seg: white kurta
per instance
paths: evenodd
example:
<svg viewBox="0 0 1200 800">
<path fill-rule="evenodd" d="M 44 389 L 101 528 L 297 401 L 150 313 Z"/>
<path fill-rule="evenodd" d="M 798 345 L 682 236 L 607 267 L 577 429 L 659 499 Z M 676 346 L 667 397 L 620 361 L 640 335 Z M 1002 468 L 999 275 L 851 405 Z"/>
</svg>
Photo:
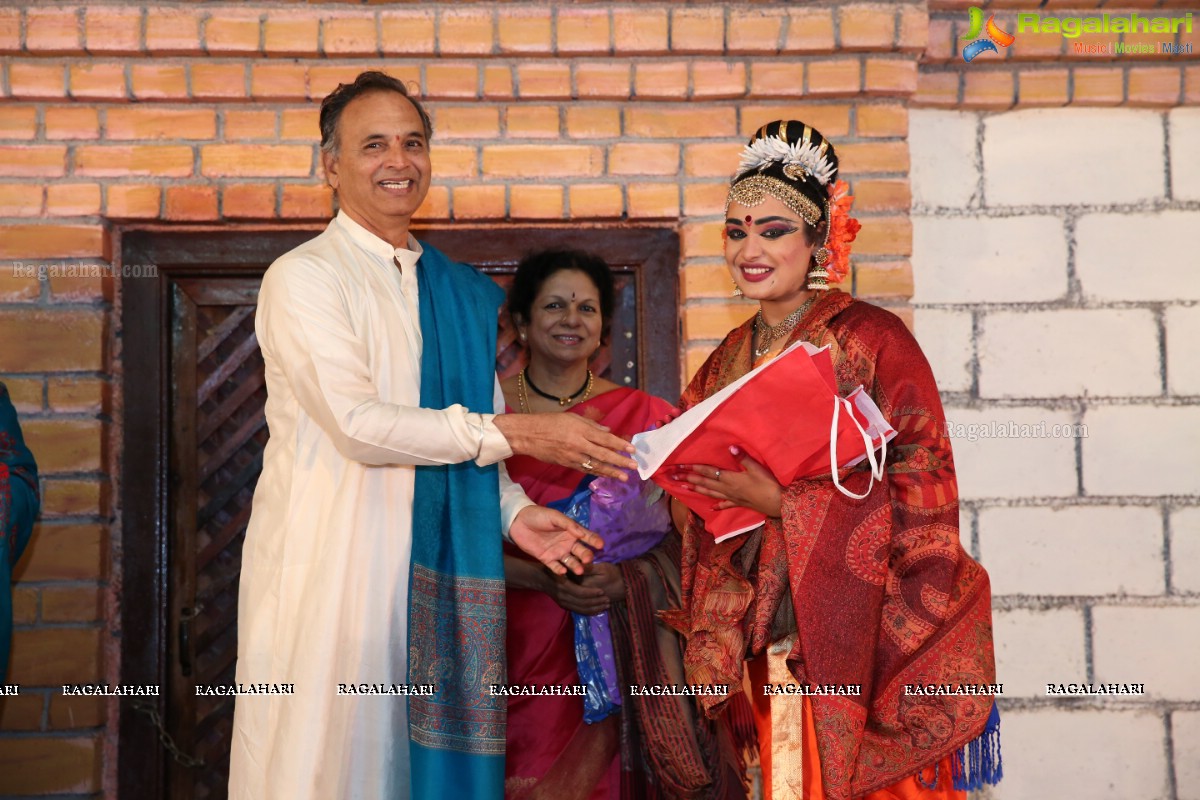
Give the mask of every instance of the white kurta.
<svg viewBox="0 0 1200 800">
<path fill-rule="evenodd" d="M 294 683 L 294 695 L 241 696 L 236 703 L 229 796 L 234 800 L 395 800 L 408 796 L 408 749 L 406 703 L 404 696 L 338 696 L 338 684 L 404 684 L 407 661 L 407 610 L 415 465 L 475 461 L 481 465 L 499 462 L 512 452 L 489 415 L 468 413 L 461 405 L 441 410 L 419 409 L 421 341 L 415 269 L 420 250 L 395 249 L 341 213 L 321 235 L 279 258 L 264 275 L 255 328 L 265 360 L 269 438 L 243 550 L 239 605 L 238 683 Z M 502 531 L 529 501 L 500 465 Z M 496 383 L 496 410 L 503 411 L 503 398 Z"/>
</svg>

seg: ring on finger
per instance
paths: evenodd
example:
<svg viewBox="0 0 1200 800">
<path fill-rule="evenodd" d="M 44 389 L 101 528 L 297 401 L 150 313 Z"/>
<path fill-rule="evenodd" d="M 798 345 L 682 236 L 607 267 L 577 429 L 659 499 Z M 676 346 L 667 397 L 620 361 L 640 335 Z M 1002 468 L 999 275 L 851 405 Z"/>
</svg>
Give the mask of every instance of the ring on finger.
<svg viewBox="0 0 1200 800">
<path fill-rule="evenodd" d="M 714 475 L 714 479 L 718 481 L 720 480 L 721 475 L 721 471 L 720 469 L 716 469 Z"/>
<path fill-rule="evenodd" d="M 592 459 L 589 458 L 581 463 L 581 466 L 584 471 L 589 471 L 593 470 L 596 466 Z"/>
</svg>

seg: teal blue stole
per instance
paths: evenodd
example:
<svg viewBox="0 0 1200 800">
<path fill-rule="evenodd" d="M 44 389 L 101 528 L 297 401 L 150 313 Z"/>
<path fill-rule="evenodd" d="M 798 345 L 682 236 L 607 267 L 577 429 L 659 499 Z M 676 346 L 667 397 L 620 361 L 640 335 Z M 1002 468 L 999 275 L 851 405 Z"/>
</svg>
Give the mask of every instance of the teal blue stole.
<svg viewBox="0 0 1200 800">
<path fill-rule="evenodd" d="M 34 521 L 39 512 L 38 475 L 34 459 L 24 442 L 15 411 L 4 383 L 0 383 L 0 685 L 5 682 L 9 658 L 13 619 L 11 591 L 11 579 L 13 568 L 31 538 Z"/>
<path fill-rule="evenodd" d="M 504 800 L 505 698 L 489 694 L 489 685 L 505 681 L 505 589 L 501 542 L 497 465 L 481 467 L 470 461 L 446 466 L 420 466 L 416 468 L 409 602 L 408 683 L 436 685 L 434 696 L 408 698 L 412 798 L 460 797 L 475 800 Z M 497 314 L 504 293 L 493 281 L 466 265 L 452 262 L 427 244 L 417 266 L 422 341 L 420 406 L 439 409 L 458 403 L 474 412 L 493 413 Z"/>
</svg>

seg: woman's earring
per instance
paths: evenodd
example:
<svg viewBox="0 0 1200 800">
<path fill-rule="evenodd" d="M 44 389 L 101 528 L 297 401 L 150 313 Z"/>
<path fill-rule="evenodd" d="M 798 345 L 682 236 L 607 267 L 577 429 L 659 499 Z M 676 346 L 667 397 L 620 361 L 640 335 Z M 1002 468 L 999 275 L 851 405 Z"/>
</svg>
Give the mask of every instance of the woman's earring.
<svg viewBox="0 0 1200 800">
<path fill-rule="evenodd" d="M 736 282 L 737 281 L 732 281 L 732 287 L 731 297 L 739 297 L 743 296 L 743 292 Z"/>
</svg>

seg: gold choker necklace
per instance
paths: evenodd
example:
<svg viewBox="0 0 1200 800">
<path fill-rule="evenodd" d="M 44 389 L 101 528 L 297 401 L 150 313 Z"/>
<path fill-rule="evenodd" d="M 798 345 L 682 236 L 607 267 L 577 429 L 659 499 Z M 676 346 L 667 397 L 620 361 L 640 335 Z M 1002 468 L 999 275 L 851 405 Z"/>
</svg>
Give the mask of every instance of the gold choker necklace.
<svg viewBox="0 0 1200 800">
<path fill-rule="evenodd" d="M 565 397 L 561 397 L 544 392 L 532 382 L 528 375 L 526 367 L 517 374 L 517 393 L 522 413 L 530 413 L 529 408 L 527 388 L 531 389 L 537 394 L 547 399 L 557 401 L 560 407 L 564 407 L 576 400 L 581 402 L 590 396 L 594 383 L 594 374 L 589 368 L 585 382 L 575 393 Z"/>
<path fill-rule="evenodd" d="M 759 345 L 754 348 L 754 355 L 756 359 L 764 356 L 769 352 L 774 341 L 791 333 L 800 320 L 814 303 L 818 296 L 815 292 L 812 296 L 786 317 L 779 324 L 772 326 L 767 326 L 760 307 L 756 316 L 754 326 L 755 333 L 759 339 Z"/>
</svg>

